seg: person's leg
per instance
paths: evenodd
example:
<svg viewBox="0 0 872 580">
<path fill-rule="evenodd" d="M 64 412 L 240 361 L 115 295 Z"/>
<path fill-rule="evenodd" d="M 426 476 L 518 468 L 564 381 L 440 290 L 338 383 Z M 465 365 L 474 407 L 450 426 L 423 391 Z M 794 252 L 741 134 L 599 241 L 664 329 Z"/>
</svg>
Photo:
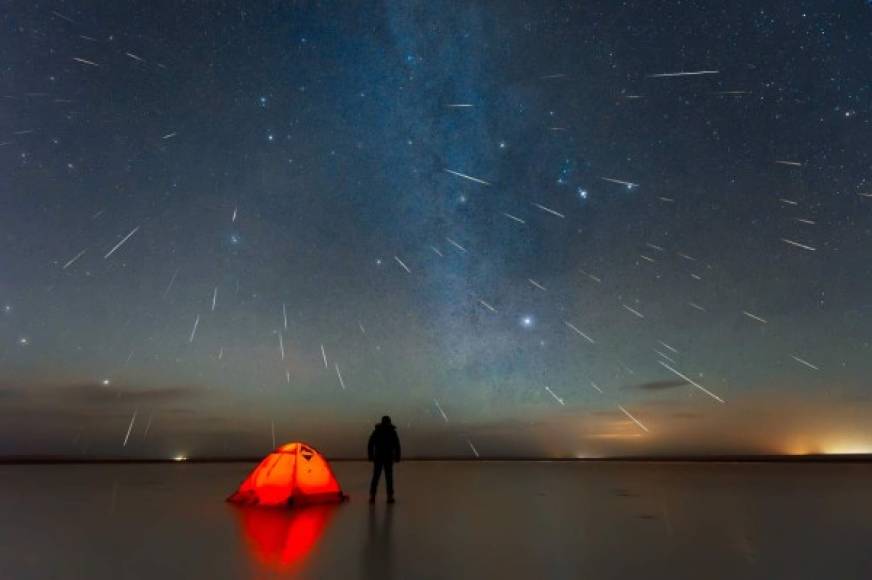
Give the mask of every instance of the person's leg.
<svg viewBox="0 0 872 580">
<path fill-rule="evenodd" d="M 374 498 L 376 494 L 380 476 L 381 476 L 382 467 L 382 463 L 378 461 L 373 461 L 373 471 L 370 488 L 370 497 Z"/>
<path fill-rule="evenodd" d="M 388 499 L 390 500 L 394 497 L 393 474 L 393 464 L 390 462 L 386 462 L 384 466 L 386 483 Z"/>
</svg>

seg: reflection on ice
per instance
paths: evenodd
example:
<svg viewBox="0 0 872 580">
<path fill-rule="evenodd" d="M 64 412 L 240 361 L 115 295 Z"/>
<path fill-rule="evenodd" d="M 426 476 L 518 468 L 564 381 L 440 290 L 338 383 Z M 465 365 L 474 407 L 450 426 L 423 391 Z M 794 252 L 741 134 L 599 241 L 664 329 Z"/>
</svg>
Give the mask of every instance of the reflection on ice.
<svg viewBox="0 0 872 580">
<path fill-rule="evenodd" d="M 242 507 L 236 508 L 243 539 L 249 554 L 254 561 L 270 568 L 286 571 L 301 565 L 317 544 L 329 524 L 337 505 L 314 505 L 301 508 L 287 509 L 276 508 Z"/>
</svg>

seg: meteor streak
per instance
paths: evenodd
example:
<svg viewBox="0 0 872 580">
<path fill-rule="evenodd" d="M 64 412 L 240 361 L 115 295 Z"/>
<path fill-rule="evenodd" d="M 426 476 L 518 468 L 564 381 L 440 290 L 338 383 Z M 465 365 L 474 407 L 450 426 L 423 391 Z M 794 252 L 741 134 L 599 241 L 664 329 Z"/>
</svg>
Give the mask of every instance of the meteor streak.
<svg viewBox="0 0 872 580">
<path fill-rule="evenodd" d="M 726 403 L 723 399 L 713 393 L 692 379 L 664 362 L 658 360 L 657 362 L 662 366 L 668 370 L 714 399 L 720 403 Z"/>
<path fill-rule="evenodd" d="M 533 206 L 534 206 L 546 212 L 561 218 L 565 218 L 565 215 L 547 207 L 537 203 L 531 202 Z"/>
<path fill-rule="evenodd" d="M 664 73 L 660 73 L 652 74 L 648 75 L 648 78 L 663 78 L 680 77 L 689 76 L 710 75 L 719 74 L 719 70 L 700 70 L 698 71 L 684 71 Z"/>
<path fill-rule="evenodd" d="M 565 404 L 564 399 L 563 399 L 557 395 L 547 386 L 543 387 L 561 406 L 565 406 Z"/>
<path fill-rule="evenodd" d="M 456 176 L 487 186 L 491 186 L 491 183 L 481 179 L 459 172 L 445 168 L 444 171 Z"/>
<path fill-rule="evenodd" d="M 594 344 L 596 341 L 586 334 L 579 329 L 571 323 L 567 321 L 564 321 L 564 324 L 569 328 L 579 335 L 592 344 Z"/>
<path fill-rule="evenodd" d="M 637 419 L 622 406 L 618 404 L 618 408 L 632 421 L 643 430 L 646 432 L 649 432 L 649 429 Z"/>
<path fill-rule="evenodd" d="M 137 232 L 140 226 L 137 226 L 132 230 L 108 252 L 104 255 L 104 259 L 107 259 L 131 237 Z"/>
</svg>

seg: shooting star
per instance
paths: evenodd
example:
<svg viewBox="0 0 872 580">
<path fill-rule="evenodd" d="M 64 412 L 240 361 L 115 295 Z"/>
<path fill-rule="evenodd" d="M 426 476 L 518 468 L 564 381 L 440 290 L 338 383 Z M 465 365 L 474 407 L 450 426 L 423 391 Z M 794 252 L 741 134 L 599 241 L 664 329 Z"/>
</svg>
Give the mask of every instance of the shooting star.
<svg viewBox="0 0 872 580">
<path fill-rule="evenodd" d="M 646 246 L 660 252 L 665 252 L 664 248 L 655 244 L 649 242 L 645 244 L 647 245 Z"/>
<path fill-rule="evenodd" d="M 787 205 L 797 206 L 800 204 L 799 203 L 793 200 L 788 199 L 784 198 L 781 198 L 778 200 Z"/>
<path fill-rule="evenodd" d="M 238 210 L 238 206 L 236 206 L 233 211 L 231 223 L 235 223 L 235 222 L 237 218 Z"/>
<path fill-rule="evenodd" d="M 481 456 L 480 455 L 478 451 L 472 442 L 468 439 L 466 439 L 466 441 L 471 450 L 477 459 Z"/>
<path fill-rule="evenodd" d="M 127 56 L 134 60 L 141 62 L 146 62 L 144 58 L 139 57 L 139 56 L 129 52 L 125 52 L 126 56 Z"/>
<path fill-rule="evenodd" d="M 813 220 L 805 218 L 795 218 L 794 217 L 795 221 L 805 224 L 810 225 L 816 225 L 816 222 Z"/>
<path fill-rule="evenodd" d="M 645 318 L 644 315 L 640 312 L 625 304 L 622 304 L 623 308 L 624 308 L 636 316 L 643 319 Z"/>
<path fill-rule="evenodd" d="M 617 184 L 624 185 L 628 189 L 632 189 L 639 186 L 639 183 L 630 182 L 613 178 L 605 177 L 600 176 L 600 179 L 609 182 Z"/>
<path fill-rule="evenodd" d="M 682 252 L 677 252 L 676 254 L 680 257 L 687 260 L 692 261 L 696 261 L 697 259 L 689 255 Z"/>
<path fill-rule="evenodd" d="M 137 232 L 140 226 L 137 226 L 130 232 L 125 236 L 108 252 L 104 255 L 104 259 L 107 259 L 118 249 L 131 237 Z"/>
<path fill-rule="evenodd" d="M 485 301 L 479 298 L 478 302 L 486 308 L 491 311 L 495 313 L 498 311 L 492 306 Z"/>
<path fill-rule="evenodd" d="M 84 59 L 77 57 L 73 57 L 72 60 L 84 64 L 95 67 L 99 67 L 100 65 L 92 61 L 85 59 Z"/>
<path fill-rule="evenodd" d="M 561 406 L 565 406 L 565 404 L 564 399 L 563 399 L 557 395 L 547 386 L 543 387 Z"/>
<path fill-rule="evenodd" d="M 724 403 L 725 401 L 689 377 L 662 361 L 656 361 L 662 366 L 680 378 L 697 388 L 720 403 Z"/>
<path fill-rule="evenodd" d="M 62 266 L 62 270 L 65 270 L 73 264 L 81 257 L 86 253 L 86 249 L 84 249 L 81 251 L 68 261 Z"/>
<path fill-rule="evenodd" d="M 444 256 L 440 250 L 434 246 L 431 245 L 430 248 L 434 253 L 440 257 L 444 257 Z"/>
<path fill-rule="evenodd" d="M 450 104 L 446 104 L 445 107 L 452 108 L 470 108 L 474 106 L 473 104 L 463 103 L 452 103 Z"/>
<path fill-rule="evenodd" d="M 640 254 L 640 257 L 645 260 L 652 263 L 656 263 L 656 260 L 650 257 L 643 254 Z"/>
<path fill-rule="evenodd" d="M 466 253 L 467 251 L 465 248 L 458 243 L 452 239 L 448 237 L 445 237 L 446 241 L 455 247 L 462 252 Z"/>
<path fill-rule="evenodd" d="M 478 183 L 487 186 L 491 186 L 492 184 L 484 180 L 459 172 L 445 168 L 444 171 L 456 176 Z"/>
<path fill-rule="evenodd" d="M 658 73 L 647 75 L 648 78 L 666 78 L 690 76 L 711 75 L 715 74 L 719 74 L 719 70 L 701 70 L 697 71 L 684 71 L 664 73 Z"/>
<path fill-rule="evenodd" d="M 217 299 L 218 287 L 216 286 L 213 291 L 213 294 L 211 304 L 211 311 L 214 311 L 216 307 Z"/>
<path fill-rule="evenodd" d="M 566 78 L 567 76 L 566 74 L 562 73 L 554 73 L 556 74 L 551 74 L 539 77 L 542 80 L 555 79 L 562 78 Z"/>
<path fill-rule="evenodd" d="M 593 381 L 589 381 L 592 388 L 593 388 L 598 392 L 601 394 L 603 394 L 603 392 L 601 388 L 594 382 Z"/>
<path fill-rule="evenodd" d="M 649 429 L 630 413 L 622 406 L 618 404 L 618 408 L 633 422 L 639 427 L 646 432 L 649 432 Z"/>
<path fill-rule="evenodd" d="M 138 409 L 133 412 L 126 434 L 123 443 L 123 447 L 126 447 L 135 422 L 135 419 L 137 415 Z"/>
<path fill-rule="evenodd" d="M 657 349 L 651 349 L 661 357 L 673 363 L 677 362 L 672 358 L 661 351 Z"/>
<path fill-rule="evenodd" d="M 799 357 L 794 355 L 790 355 L 792 359 L 801 364 L 816 371 L 820 370 L 819 367 Z"/>
<path fill-rule="evenodd" d="M 556 216 L 560 218 L 565 218 L 565 215 L 547 207 L 537 203 L 531 202 L 532 205 L 546 212 Z"/>
<path fill-rule="evenodd" d="M 283 302 L 282 306 L 283 324 L 285 330 L 287 330 L 288 326 L 288 322 L 286 308 L 286 306 Z"/>
<path fill-rule="evenodd" d="M 321 350 L 322 358 L 324 363 L 325 369 L 329 370 L 329 367 L 327 359 L 326 352 L 325 348 L 323 344 L 321 344 Z"/>
<path fill-rule="evenodd" d="M 406 272 L 411 274 L 411 271 L 406 265 L 399 257 L 395 256 L 394 257 L 395 260 Z"/>
<path fill-rule="evenodd" d="M 804 249 L 808 251 L 816 251 L 816 248 L 808 245 L 791 240 L 785 238 L 781 238 L 781 242 L 782 241 L 790 245 Z"/>
<path fill-rule="evenodd" d="M 168 285 L 165 290 L 162 297 L 166 299 L 166 297 L 170 291 L 173 285 L 177 275 L 179 273 L 179 269 L 176 269 L 170 280 Z"/>
<path fill-rule="evenodd" d="M 775 163 L 778 164 L 786 165 L 790 166 L 801 167 L 803 164 L 800 162 L 784 160 L 775 160 Z"/>
<path fill-rule="evenodd" d="M 576 327 L 576 326 L 567 321 L 563 321 L 566 326 L 592 344 L 595 344 L 596 341 Z"/>
<path fill-rule="evenodd" d="M 278 338 L 281 360 L 285 360 L 285 351 L 283 343 L 283 336 L 281 332 L 278 333 Z"/>
<path fill-rule="evenodd" d="M 688 305 L 697 310 L 704 312 L 706 312 L 706 309 L 700 305 L 694 302 L 688 302 Z"/>
<path fill-rule="evenodd" d="M 528 278 L 528 280 L 530 284 L 539 289 L 543 291 L 547 291 L 547 289 L 542 285 L 536 281 L 532 279 Z"/>
<path fill-rule="evenodd" d="M 59 18 L 60 18 L 70 23 L 71 23 L 75 24 L 76 22 L 72 19 L 56 11 L 52 10 L 51 13 Z"/>
<path fill-rule="evenodd" d="M 658 196 L 658 199 L 663 202 L 666 203 L 673 203 L 675 202 L 674 198 L 665 197 L 661 196 Z"/>
<path fill-rule="evenodd" d="M 656 341 L 664 347 L 670 351 L 676 354 L 680 354 L 678 350 L 672 346 L 660 340 Z"/>
<path fill-rule="evenodd" d="M 767 325 L 768 321 L 759 316 L 743 310 L 742 312 L 745 316 L 762 323 Z"/>
<path fill-rule="evenodd" d="M 173 133 L 169 133 L 161 137 L 162 140 L 167 140 L 172 138 L 176 136 L 177 134 L 177 132 L 171 132 Z"/>
<path fill-rule="evenodd" d="M 446 423 L 448 422 L 448 418 L 441 406 L 439 402 L 434 397 L 433 401 L 437 409 Z"/>
<path fill-rule="evenodd" d="M 335 364 L 335 369 L 340 385 L 343 390 L 346 390 L 346 386 L 345 384 L 339 367 L 338 364 Z"/>
<path fill-rule="evenodd" d="M 514 221 L 518 222 L 522 224 L 526 224 L 526 222 L 522 219 L 511 214 L 505 212 L 504 211 L 502 215 Z"/>
<path fill-rule="evenodd" d="M 191 333 L 189 339 L 189 343 L 192 343 L 195 337 L 197 331 L 200 318 L 199 314 L 197 314 L 195 319 Z"/>
<path fill-rule="evenodd" d="M 580 269 L 579 271 L 586 276 L 592 280 L 598 283 L 602 282 L 601 278 L 598 277 L 585 271 Z"/>
</svg>

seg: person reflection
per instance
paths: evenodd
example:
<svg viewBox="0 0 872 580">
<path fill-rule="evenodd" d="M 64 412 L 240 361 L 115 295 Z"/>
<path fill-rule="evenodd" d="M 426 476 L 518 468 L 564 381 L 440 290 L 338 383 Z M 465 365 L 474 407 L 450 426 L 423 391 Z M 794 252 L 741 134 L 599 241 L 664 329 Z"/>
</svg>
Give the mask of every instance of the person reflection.
<svg viewBox="0 0 872 580">
<path fill-rule="evenodd" d="M 364 549 L 363 578 L 376 578 L 380 580 L 390 580 L 393 576 L 393 571 L 392 557 L 393 553 L 392 540 L 393 508 L 387 507 L 379 514 L 377 508 L 370 508 L 368 518 L 367 535 Z"/>
</svg>

